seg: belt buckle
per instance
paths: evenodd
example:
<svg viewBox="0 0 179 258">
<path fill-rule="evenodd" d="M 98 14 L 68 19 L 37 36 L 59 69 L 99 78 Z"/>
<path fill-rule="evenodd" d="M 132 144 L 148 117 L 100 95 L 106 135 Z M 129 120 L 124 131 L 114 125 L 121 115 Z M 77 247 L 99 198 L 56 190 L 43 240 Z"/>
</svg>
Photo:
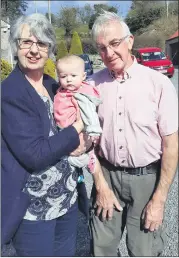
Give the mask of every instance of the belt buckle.
<svg viewBox="0 0 179 258">
<path fill-rule="evenodd" d="M 126 168 L 127 167 L 121 167 L 121 168 L 123 172 L 127 173 Z"/>
<path fill-rule="evenodd" d="M 139 176 L 143 174 L 142 171 L 143 173 L 143 168 L 139 167 L 138 169 L 137 167 L 137 173 L 134 175 Z"/>
</svg>

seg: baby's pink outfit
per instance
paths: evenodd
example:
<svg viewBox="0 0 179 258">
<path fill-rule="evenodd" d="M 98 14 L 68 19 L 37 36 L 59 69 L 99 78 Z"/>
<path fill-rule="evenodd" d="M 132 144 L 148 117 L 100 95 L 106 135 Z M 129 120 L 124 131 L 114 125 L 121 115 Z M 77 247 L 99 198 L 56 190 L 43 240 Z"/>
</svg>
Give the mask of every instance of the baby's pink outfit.
<svg viewBox="0 0 179 258">
<path fill-rule="evenodd" d="M 77 113 L 77 111 L 72 101 L 72 99 L 75 93 L 80 93 L 99 98 L 99 94 L 98 90 L 94 87 L 85 82 L 83 82 L 81 86 L 78 90 L 72 91 L 74 92 L 65 89 L 59 88 L 57 91 L 57 93 L 54 98 L 54 117 L 56 122 L 59 127 L 63 128 L 67 127 L 75 122 Z"/>
<path fill-rule="evenodd" d="M 100 97 L 99 93 L 96 87 L 92 86 L 85 82 L 82 82 L 82 84 L 80 88 L 74 91 L 70 91 L 62 88 L 57 89 L 57 93 L 54 98 L 54 117 L 57 125 L 61 128 L 65 128 L 74 123 L 76 119 L 77 113 L 77 111 L 73 103 L 72 99 L 74 98 L 74 94 L 77 93 L 85 94 L 86 95 L 97 98 L 101 98 Z M 87 166 L 90 172 L 94 173 L 95 166 L 96 162 L 96 157 L 93 148 L 93 150 L 88 153 L 89 157 L 89 162 Z"/>
</svg>

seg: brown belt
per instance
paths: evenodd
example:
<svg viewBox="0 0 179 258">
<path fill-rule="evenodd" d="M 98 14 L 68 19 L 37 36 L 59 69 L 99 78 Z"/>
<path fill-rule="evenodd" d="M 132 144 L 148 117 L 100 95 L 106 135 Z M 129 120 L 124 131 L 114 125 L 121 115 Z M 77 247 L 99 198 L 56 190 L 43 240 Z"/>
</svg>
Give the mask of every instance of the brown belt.
<svg viewBox="0 0 179 258">
<path fill-rule="evenodd" d="M 154 174 L 159 171 L 159 170 L 161 166 L 161 160 L 158 160 L 152 163 L 151 163 L 144 167 L 131 168 L 127 167 L 115 166 L 110 163 L 110 162 L 103 158 L 99 157 L 99 160 L 103 162 L 109 165 L 114 171 L 116 170 L 120 170 L 122 172 L 132 175 L 137 175 L 137 176 L 150 174 Z"/>
</svg>

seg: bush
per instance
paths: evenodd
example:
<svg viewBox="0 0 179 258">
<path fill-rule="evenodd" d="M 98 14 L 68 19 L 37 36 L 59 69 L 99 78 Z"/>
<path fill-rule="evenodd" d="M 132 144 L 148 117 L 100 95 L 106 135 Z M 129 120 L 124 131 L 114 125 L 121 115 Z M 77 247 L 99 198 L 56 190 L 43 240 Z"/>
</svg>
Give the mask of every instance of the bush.
<svg viewBox="0 0 179 258">
<path fill-rule="evenodd" d="M 83 51 L 83 53 L 87 54 L 91 54 L 93 55 L 98 54 L 98 53 L 95 47 L 94 46 L 91 38 L 89 34 L 87 38 L 82 38 L 81 40 Z M 67 48 L 67 49 L 71 49 L 70 48 L 71 39 L 70 38 L 66 38 Z"/>
<path fill-rule="evenodd" d="M 57 47 L 57 54 L 56 58 L 57 60 L 69 54 L 68 53 L 68 52 L 65 41 L 64 40 L 60 41 L 60 42 Z"/>
<path fill-rule="evenodd" d="M 47 74 L 53 78 L 56 79 L 56 67 L 54 62 L 50 59 L 48 59 L 45 64 L 44 69 L 44 73 Z"/>
<path fill-rule="evenodd" d="M 1 59 L 1 81 L 2 81 L 6 78 L 7 78 L 10 73 L 11 73 L 12 69 L 11 65 L 5 60 L 3 59 Z"/>
<path fill-rule="evenodd" d="M 77 32 L 75 31 L 74 30 L 71 42 L 71 46 L 69 52 L 70 54 L 74 54 L 79 55 L 83 54 L 83 50 L 81 41 L 79 36 Z"/>
</svg>

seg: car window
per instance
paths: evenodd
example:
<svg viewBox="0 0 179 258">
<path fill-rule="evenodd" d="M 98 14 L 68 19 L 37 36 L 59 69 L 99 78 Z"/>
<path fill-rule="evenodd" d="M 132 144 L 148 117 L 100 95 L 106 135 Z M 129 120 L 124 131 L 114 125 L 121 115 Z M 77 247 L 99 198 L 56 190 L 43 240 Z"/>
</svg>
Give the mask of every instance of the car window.
<svg viewBox="0 0 179 258">
<path fill-rule="evenodd" d="M 154 52 L 141 53 L 142 57 L 144 61 L 152 61 L 157 60 L 166 59 L 166 56 L 164 52 L 156 52 L 158 51 Z"/>
</svg>

